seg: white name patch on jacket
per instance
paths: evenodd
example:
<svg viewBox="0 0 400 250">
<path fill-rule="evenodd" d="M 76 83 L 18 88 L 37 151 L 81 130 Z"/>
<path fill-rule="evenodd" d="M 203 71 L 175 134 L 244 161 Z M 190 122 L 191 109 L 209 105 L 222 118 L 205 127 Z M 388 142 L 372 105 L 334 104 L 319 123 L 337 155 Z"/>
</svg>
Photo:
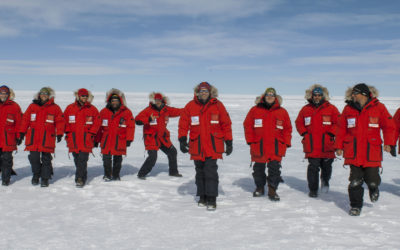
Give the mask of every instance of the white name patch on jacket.
<svg viewBox="0 0 400 250">
<path fill-rule="evenodd" d="M 75 116 L 73 115 L 71 116 L 69 116 L 69 123 L 75 123 L 76 119 L 75 121 Z"/>
<path fill-rule="evenodd" d="M 107 119 L 103 119 L 102 122 L 102 126 L 108 126 L 108 120 Z"/>
<path fill-rule="evenodd" d="M 200 124 L 199 120 L 199 116 L 192 116 L 191 119 L 191 123 L 192 127 L 194 125 L 199 125 Z"/>
<path fill-rule="evenodd" d="M 356 118 L 348 118 L 347 121 L 347 125 L 348 123 L 347 127 L 350 128 L 354 128 L 356 125 Z"/>
<path fill-rule="evenodd" d="M 263 120 L 261 119 L 255 119 L 254 122 L 254 127 L 263 127 Z"/>
<path fill-rule="evenodd" d="M 154 118 L 151 122 L 150 120 L 150 125 L 157 125 L 157 118 Z"/>
<path fill-rule="evenodd" d="M 36 115 L 37 114 L 33 113 L 31 115 L 31 121 L 36 121 Z"/>
<path fill-rule="evenodd" d="M 309 126 L 311 123 L 311 117 L 305 117 L 304 120 L 305 126 Z"/>
</svg>

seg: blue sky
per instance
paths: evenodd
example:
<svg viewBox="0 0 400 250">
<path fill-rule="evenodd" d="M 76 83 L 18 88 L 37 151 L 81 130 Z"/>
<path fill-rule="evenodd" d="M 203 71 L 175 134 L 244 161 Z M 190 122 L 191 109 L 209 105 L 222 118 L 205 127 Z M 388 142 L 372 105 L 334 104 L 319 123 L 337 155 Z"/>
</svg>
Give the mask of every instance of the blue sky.
<svg viewBox="0 0 400 250">
<path fill-rule="evenodd" d="M 0 82 L 5 83 L 18 90 L 28 89 L 35 90 L 47 84 L 58 90 L 72 90 L 84 86 L 95 91 L 104 91 L 114 86 L 125 91 L 149 92 L 155 90 L 166 92 L 192 92 L 193 86 L 202 81 L 208 81 L 224 93 L 259 94 L 268 86 L 274 86 L 281 94 L 302 95 L 311 84 L 320 83 L 328 87 L 332 95 L 343 95 L 347 87 L 362 82 L 376 86 L 384 96 L 400 96 L 400 1 L 342 0 L 325 0 L 321 1 L 293 0 L 134 0 L 0 0 Z"/>
</svg>

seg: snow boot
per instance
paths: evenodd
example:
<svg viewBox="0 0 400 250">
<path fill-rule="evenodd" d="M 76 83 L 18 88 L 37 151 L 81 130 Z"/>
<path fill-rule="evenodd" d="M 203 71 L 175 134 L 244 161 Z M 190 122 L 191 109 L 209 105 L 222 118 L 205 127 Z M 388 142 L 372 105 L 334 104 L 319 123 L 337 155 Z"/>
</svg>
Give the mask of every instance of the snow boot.
<svg viewBox="0 0 400 250">
<path fill-rule="evenodd" d="M 104 181 L 106 182 L 110 182 L 112 180 L 111 176 L 104 175 L 103 178 Z"/>
<path fill-rule="evenodd" d="M 272 201 L 280 201 L 280 197 L 279 196 L 276 192 L 276 188 L 272 187 L 273 186 L 268 185 L 268 198 Z"/>
<path fill-rule="evenodd" d="M 308 195 L 310 196 L 308 197 L 314 198 L 318 197 L 318 191 L 312 190 L 310 190 Z"/>
<path fill-rule="evenodd" d="M 169 176 L 174 177 L 182 177 L 182 173 L 181 175 L 178 171 L 177 173 L 169 173 Z"/>
<path fill-rule="evenodd" d="M 2 182 L 2 186 L 9 186 L 10 182 L 10 180 L 3 180 Z"/>
<path fill-rule="evenodd" d="M 200 195 L 199 201 L 198 202 L 198 206 L 201 207 L 205 207 L 207 204 L 207 197 L 204 195 Z"/>
<path fill-rule="evenodd" d="M 264 187 L 257 187 L 253 193 L 253 197 L 260 197 L 264 195 L 265 193 Z"/>
<path fill-rule="evenodd" d="M 137 179 L 146 180 L 146 176 L 138 175 L 137 177 L 139 178 Z"/>
<path fill-rule="evenodd" d="M 379 189 L 376 187 L 377 188 L 369 189 L 369 194 L 371 202 L 374 203 L 378 201 L 379 197 Z"/>
<path fill-rule="evenodd" d="M 37 185 L 39 184 L 39 177 L 37 176 L 33 176 L 31 181 L 32 185 L 36 186 Z"/>
<path fill-rule="evenodd" d="M 210 211 L 215 211 L 217 206 L 216 203 L 216 197 L 214 196 L 207 196 L 207 210 Z"/>
<path fill-rule="evenodd" d="M 360 216 L 361 212 L 361 208 L 357 207 L 352 207 L 349 212 L 349 215 L 352 216 Z"/>
<path fill-rule="evenodd" d="M 82 187 L 86 184 L 85 183 L 82 178 L 78 178 L 76 181 L 76 187 L 80 188 L 84 188 Z"/>
<path fill-rule="evenodd" d="M 121 181 L 120 176 L 113 176 L 112 180 L 115 181 L 120 181 L 120 179 Z"/>
<path fill-rule="evenodd" d="M 328 193 L 329 189 L 329 182 L 321 179 L 321 192 L 326 193 Z"/>
<path fill-rule="evenodd" d="M 41 187 L 48 187 L 49 186 L 49 182 L 48 179 L 46 179 L 42 178 L 41 181 Z"/>
</svg>

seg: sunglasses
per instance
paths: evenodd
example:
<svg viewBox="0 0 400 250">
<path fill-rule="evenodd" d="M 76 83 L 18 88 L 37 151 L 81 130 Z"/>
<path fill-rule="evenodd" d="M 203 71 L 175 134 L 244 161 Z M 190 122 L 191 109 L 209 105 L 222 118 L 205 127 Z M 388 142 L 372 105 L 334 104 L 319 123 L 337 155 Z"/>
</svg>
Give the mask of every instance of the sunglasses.
<svg viewBox="0 0 400 250">
<path fill-rule="evenodd" d="M 354 91 L 353 90 L 352 95 L 357 95 L 362 93 L 358 91 Z"/>
<path fill-rule="evenodd" d="M 38 94 L 42 95 L 46 95 L 49 96 L 49 93 L 45 92 L 41 92 Z"/>
<path fill-rule="evenodd" d="M 321 94 L 313 94 L 313 96 L 319 97 L 323 97 L 322 96 Z"/>
<path fill-rule="evenodd" d="M 267 93 L 265 96 L 271 97 L 275 97 L 275 94 L 271 93 Z"/>
<path fill-rule="evenodd" d="M 88 97 L 88 95 L 81 95 L 81 97 Z"/>
<path fill-rule="evenodd" d="M 200 93 L 208 93 L 210 92 L 206 89 L 203 89 L 198 92 Z"/>
</svg>

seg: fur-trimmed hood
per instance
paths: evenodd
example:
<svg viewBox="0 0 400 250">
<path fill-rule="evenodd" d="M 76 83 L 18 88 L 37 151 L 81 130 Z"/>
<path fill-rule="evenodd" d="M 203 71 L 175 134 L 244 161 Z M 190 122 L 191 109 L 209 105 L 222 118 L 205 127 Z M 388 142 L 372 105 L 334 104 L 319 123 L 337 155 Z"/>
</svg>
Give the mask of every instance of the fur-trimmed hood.
<svg viewBox="0 0 400 250">
<path fill-rule="evenodd" d="M 15 92 L 9 87 L 5 85 L 3 86 L 6 86 L 9 90 L 9 96 L 7 100 L 14 101 L 15 97 Z"/>
<path fill-rule="evenodd" d="M 53 89 L 50 87 L 44 87 L 48 89 L 50 93 L 49 98 L 49 100 L 54 99 L 55 99 L 55 93 L 54 89 Z M 40 90 L 34 95 L 34 100 L 39 100 Z"/>
<path fill-rule="evenodd" d="M 310 87 L 310 88 L 305 91 L 305 99 L 309 101 L 313 100 L 312 99 L 312 91 L 316 88 L 321 88 L 323 92 L 323 96 L 325 101 L 329 101 L 330 100 L 329 93 L 328 89 L 319 84 L 315 84 Z"/>
<path fill-rule="evenodd" d="M 210 92 L 210 98 L 217 98 L 218 96 L 218 89 L 212 85 L 210 84 L 211 89 Z M 198 97 L 199 95 L 199 83 L 194 89 L 194 95 Z"/>
<path fill-rule="evenodd" d="M 263 93 L 263 94 L 257 97 L 256 96 L 255 103 L 257 106 L 260 103 L 265 103 L 265 93 Z M 279 105 L 282 105 L 283 100 L 281 96 L 280 95 L 276 95 L 276 100 L 278 100 Z"/>
<path fill-rule="evenodd" d="M 110 102 L 110 97 L 115 94 L 119 96 L 120 98 L 121 105 L 125 105 L 126 107 L 126 101 L 125 96 L 123 92 L 117 89 L 113 88 L 106 93 L 106 97 L 105 102 L 108 103 Z"/>
<path fill-rule="evenodd" d="M 160 92 L 151 92 L 149 95 L 149 100 L 151 104 L 155 104 L 155 100 L 154 98 L 157 93 L 160 94 L 161 94 L 162 98 L 163 98 L 162 101 L 165 105 L 170 105 L 170 101 L 169 98 L 162 93 Z"/>
<path fill-rule="evenodd" d="M 371 93 L 371 98 L 377 98 L 379 95 L 379 91 L 373 86 L 367 85 Z M 354 87 L 350 87 L 346 90 L 345 97 L 345 101 L 352 101 L 352 97 L 351 96 L 353 88 Z"/>
<path fill-rule="evenodd" d="M 88 90 L 88 97 L 87 101 L 88 103 L 92 103 L 92 102 L 94 98 L 94 97 L 91 91 Z M 78 93 L 79 89 L 75 91 L 74 90 L 74 95 L 76 99 L 77 102 L 79 99 Z"/>
</svg>

